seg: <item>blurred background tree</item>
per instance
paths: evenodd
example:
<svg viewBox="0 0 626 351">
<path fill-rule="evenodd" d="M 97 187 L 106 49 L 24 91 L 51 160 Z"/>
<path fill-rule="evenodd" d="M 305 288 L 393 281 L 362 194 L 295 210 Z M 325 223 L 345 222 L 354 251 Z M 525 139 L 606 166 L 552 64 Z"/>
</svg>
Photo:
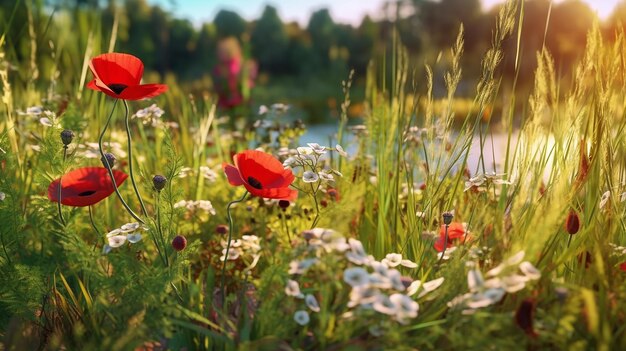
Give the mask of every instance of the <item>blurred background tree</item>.
<svg viewBox="0 0 626 351">
<path fill-rule="evenodd" d="M 320 9 L 312 13 L 306 26 L 293 22 L 284 22 L 275 7 L 267 6 L 257 20 L 247 21 L 234 11 L 220 10 L 210 23 L 193 23 L 186 19 L 177 18 L 159 6 L 149 4 L 146 0 L 0 0 L 0 29 L 5 35 L 7 56 L 21 75 L 31 75 L 29 59 L 34 49 L 41 67 L 51 67 L 51 45 L 55 46 L 63 57 L 54 59 L 65 68 L 61 80 L 77 82 L 81 74 L 80 66 L 90 44 L 92 55 L 108 50 L 113 29 L 116 25 L 115 51 L 132 53 L 142 59 L 148 71 L 158 75 L 174 77 L 191 94 L 216 94 L 215 83 L 211 72 L 218 62 L 216 54 L 219 39 L 233 37 L 242 45 L 242 55 L 258 63 L 259 76 L 251 97 L 253 104 L 269 104 L 275 102 L 287 102 L 301 108 L 302 116 L 312 121 L 328 119 L 342 98 L 341 81 L 346 79 L 351 68 L 356 72 L 352 101 L 357 104 L 364 94 L 364 77 L 371 58 L 390 55 L 393 32 L 398 34 L 419 74 L 424 62 L 434 63 L 439 56 L 442 60 L 433 66 L 435 70 L 445 70 L 447 55 L 462 22 L 465 30 L 464 79 L 458 93 L 470 95 L 480 72 L 480 60 L 491 39 L 491 33 L 499 6 L 483 12 L 480 0 L 390 0 L 381 4 L 381 16 L 376 19 L 366 16 L 358 26 L 336 23 L 328 9 Z M 560 76 L 567 79 L 575 62 L 580 59 L 588 31 L 597 18 L 585 2 L 578 0 L 568 0 L 556 3 L 546 0 L 527 0 L 523 2 L 524 15 L 521 40 L 522 53 L 517 90 L 528 89 L 532 84 L 536 61 L 535 52 L 545 46 L 552 52 Z M 608 38 L 626 24 L 626 0 L 601 25 Z M 511 38 L 506 42 L 503 70 L 505 80 L 513 80 L 517 38 Z M 48 84 L 51 74 L 44 72 L 35 80 L 40 84 Z M 38 39 L 36 49 L 29 37 L 33 30 Z"/>
</svg>

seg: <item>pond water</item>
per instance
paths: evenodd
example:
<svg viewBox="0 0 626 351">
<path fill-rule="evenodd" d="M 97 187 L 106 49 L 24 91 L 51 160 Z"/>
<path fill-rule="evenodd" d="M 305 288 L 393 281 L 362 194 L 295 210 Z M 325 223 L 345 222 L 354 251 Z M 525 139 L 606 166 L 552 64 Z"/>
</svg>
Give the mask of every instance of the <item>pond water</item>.
<svg viewBox="0 0 626 351">
<path fill-rule="evenodd" d="M 496 172 L 500 172 L 507 148 L 508 136 L 506 133 L 496 132 L 486 136 L 483 155 L 487 171 L 494 171 L 494 161 L 495 159 Z M 322 124 L 324 125 L 317 125 L 307 126 L 307 132 L 300 139 L 302 145 L 309 143 L 318 143 L 321 145 L 334 146 L 336 142 L 337 125 Z M 473 140 L 468 159 L 468 165 L 473 175 L 479 167 L 480 157 L 480 138 L 477 133 Z M 353 135 L 350 133 L 345 133 L 347 141 L 343 146 L 349 154 L 356 152 L 356 145 L 352 143 Z M 513 152 L 518 138 L 518 133 L 515 131 L 511 138 L 511 152 Z"/>
</svg>

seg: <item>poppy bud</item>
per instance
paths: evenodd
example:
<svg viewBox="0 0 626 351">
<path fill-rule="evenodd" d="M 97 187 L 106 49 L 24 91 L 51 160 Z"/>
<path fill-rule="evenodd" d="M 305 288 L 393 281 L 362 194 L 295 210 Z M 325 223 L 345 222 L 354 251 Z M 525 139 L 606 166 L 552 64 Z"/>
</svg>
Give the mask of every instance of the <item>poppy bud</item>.
<svg viewBox="0 0 626 351">
<path fill-rule="evenodd" d="M 74 137 L 75 136 L 73 131 L 66 129 L 61 132 L 60 135 L 62 141 L 65 146 L 69 145 L 72 141 Z"/>
<path fill-rule="evenodd" d="M 579 231 L 580 225 L 580 220 L 578 215 L 575 210 L 570 210 L 570 211 L 566 219 L 565 226 L 566 230 L 570 235 L 574 235 L 575 234 Z"/>
<path fill-rule="evenodd" d="M 223 224 L 221 224 L 216 227 L 216 233 L 219 234 L 223 235 L 227 233 L 228 231 L 228 226 Z"/>
<path fill-rule="evenodd" d="M 106 153 L 105 152 L 104 157 L 101 158 L 101 162 L 102 162 L 104 167 L 108 169 L 109 168 L 113 168 L 116 162 L 116 157 L 111 153 Z M 107 164 L 108 162 L 108 166 Z"/>
<path fill-rule="evenodd" d="M 339 194 L 337 190 L 333 188 L 329 189 L 328 189 L 327 193 L 331 198 L 331 199 L 335 201 L 339 201 Z"/>
<path fill-rule="evenodd" d="M 177 235 L 172 241 L 172 246 L 176 251 L 180 251 L 184 250 L 187 245 L 187 240 L 184 236 L 180 235 Z"/>
<path fill-rule="evenodd" d="M 279 200 L 278 204 L 281 209 L 285 210 L 289 207 L 290 203 L 288 200 Z"/>
<path fill-rule="evenodd" d="M 450 225 L 454 216 L 452 212 L 445 212 L 441 215 L 443 216 L 444 224 L 446 225 Z"/>
<path fill-rule="evenodd" d="M 325 208 L 326 207 L 328 206 L 328 202 L 325 200 L 321 200 L 320 203 L 321 206 Z"/>
<path fill-rule="evenodd" d="M 158 191 L 162 190 L 165 186 L 167 182 L 167 178 L 165 176 L 161 175 L 155 175 L 153 178 L 153 184 L 154 188 Z"/>
</svg>

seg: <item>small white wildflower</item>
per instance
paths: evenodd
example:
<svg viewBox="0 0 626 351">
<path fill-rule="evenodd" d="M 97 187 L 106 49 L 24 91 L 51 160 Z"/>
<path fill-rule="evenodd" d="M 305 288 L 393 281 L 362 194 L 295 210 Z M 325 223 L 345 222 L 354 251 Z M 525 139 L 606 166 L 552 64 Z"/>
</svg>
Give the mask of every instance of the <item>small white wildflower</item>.
<svg viewBox="0 0 626 351">
<path fill-rule="evenodd" d="M 241 256 L 242 252 L 243 251 L 239 248 L 235 247 L 231 247 L 228 251 L 228 260 L 236 260 Z M 223 261 L 227 258 L 225 257 L 227 249 L 225 247 L 222 251 L 222 256 L 220 257 L 220 261 Z"/>
<path fill-rule="evenodd" d="M 513 275 L 506 276 L 502 278 L 503 287 L 507 292 L 512 293 L 522 290 L 525 286 L 526 282 L 528 281 L 528 277 L 517 274 L 511 274 Z"/>
<path fill-rule="evenodd" d="M 263 105 L 262 104 L 259 108 L 258 113 L 259 115 L 263 115 L 269 112 L 269 110 L 267 106 Z"/>
<path fill-rule="evenodd" d="M 331 174 L 324 171 L 320 171 L 318 175 L 319 175 L 320 179 L 324 181 L 334 181 L 334 176 Z"/>
<path fill-rule="evenodd" d="M 396 313 L 395 319 L 402 324 L 408 324 L 408 319 L 417 317 L 419 309 L 419 304 L 411 299 L 411 298 L 403 294 L 396 293 L 391 295 L 389 298 L 390 302 L 395 305 Z"/>
<path fill-rule="evenodd" d="M 43 117 L 39 119 L 40 124 L 44 125 L 42 126 L 51 127 L 53 125 L 53 121 L 46 117 Z"/>
<path fill-rule="evenodd" d="M 103 248 L 103 254 L 105 255 L 111 252 L 112 248 L 112 247 L 107 244 L 105 244 Z"/>
<path fill-rule="evenodd" d="M 345 255 L 348 260 L 353 263 L 360 265 L 365 264 L 369 264 L 370 260 L 363 247 L 362 243 L 358 240 L 349 237 L 348 242 L 351 251 L 347 251 Z"/>
<path fill-rule="evenodd" d="M 0 192 L 0 201 L 4 201 L 6 197 L 6 194 L 4 192 Z"/>
<path fill-rule="evenodd" d="M 608 201 L 609 201 L 611 193 L 610 191 L 606 191 L 602 196 L 600 201 L 599 206 L 600 209 L 604 208 Z"/>
<path fill-rule="evenodd" d="M 293 280 L 288 280 L 285 289 L 285 294 L 289 296 L 292 296 L 298 298 L 304 298 L 304 296 L 301 292 L 298 282 Z"/>
<path fill-rule="evenodd" d="M 350 293 L 350 300 L 347 305 L 347 307 L 352 308 L 358 306 L 367 309 L 371 309 L 374 302 L 378 300 L 380 294 L 381 294 L 379 290 L 368 286 L 360 286 L 352 289 Z"/>
<path fill-rule="evenodd" d="M 108 244 L 111 248 L 115 248 L 120 247 L 127 241 L 127 236 L 123 235 L 115 235 L 108 238 Z"/>
<path fill-rule="evenodd" d="M 423 290 L 418 297 L 419 298 L 420 298 L 429 293 L 435 290 L 440 287 L 443 283 L 445 279 L 442 277 L 426 282 L 422 284 Z"/>
<path fill-rule="evenodd" d="M 307 144 L 316 154 L 321 155 L 326 153 L 326 147 L 324 146 L 319 145 L 318 143 L 309 143 Z"/>
<path fill-rule="evenodd" d="M 312 311 L 316 312 L 318 312 L 320 311 L 320 307 L 318 302 L 314 295 L 310 294 L 307 294 L 305 298 L 305 302 L 308 308 L 309 307 Z"/>
<path fill-rule="evenodd" d="M 123 225 L 119 228 L 122 232 L 126 232 L 126 233 L 138 230 L 141 226 L 141 224 L 137 222 L 133 222 L 131 223 L 127 223 Z"/>
<path fill-rule="evenodd" d="M 292 156 L 289 157 L 283 161 L 283 167 L 287 168 L 291 168 L 295 166 L 293 165 L 297 165 L 298 159 Z"/>
<path fill-rule="evenodd" d="M 303 274 L 305 271 L 316 263 L 317 263 L 317 259 L 313 258 L 308 258 L 310 259 L 305 259 L 301 261 L 296 261 L 298 260 L 291 261 L 289 265 L 289 269 L 288 273 L 291 274 Z"/>
<path fill-rule="evenodd" d="M 477 291 L 484 286 L 484 281 L 482 275 L 480 271 L 475 269 L 471 269 L 468 273 L 467 280 L 468 286 L 470 291 L 473 292 Z"/>
<path fill-rule="evenodd" d="M 396 315 L 398 310 L 396 305 L 390 300 L 388 296 L 383 294 L 379 294 L 377 299 L 372 305 L 373 309 L 378 312 L 384 314 L 392 316 Z"/>
<path fill-rule="evenodd" d="M 311 183 L 315 182 L 319 180 L 319 176 L 315 172 L 309 171 L 305 171 L 302 178 L 305 183 Z"/>
<path fill-rule="evenodd" d="M 525 261 L 520 263 L 519 268 L 525 276 L 529 278 L 529 279 L 536 280 L 540 278 L 541 276 L 541 272 L 533 265 L 529 262 Z"/>
<path fill-rule="evenodd" d="M 523 259 L 525 255 L 525 251 L 521 251 L 516 254 L 512 256 L 506 260 L 506 264 L 512 266 L 516 265 L 522 262 Z"/>
<path fill-rule="evenodd" d="M 345 151 L 341 145 L 337 144 L 335 147 L 335 149 L 340 155 L 344 157 L 348 157 L 348 155 L 346 151 Z"/>
<path fill-rule="evenodd" d="M 294 319 L 296 322 L 297 323 L 302 326 L 306 325 L 310 322 L 310 318 L 308 313 L 307 312 L 303 310 L 298 310 L 300 311 L 296 311 L 294 315 Z"/>
<path fill-rule="evenodd" d="M 286 113 L 290 106 L 282 103 L 275 103 L 271 105 L 271 109 L 276 112 L 281 113 Z"/>
<path fill-rule="evenodd" d="M 142 238 L 142 236 L 140 233 L 136 232 L 134 233 L 127 234 L 127 241 L 131 243 L 132 244 L 139 242 Z"/>
<path fill-rule="evenodd" d="M 218 177 L 218 174 L 210 168 L 206 166 L 200 166 L 199 169 L 200 174 L 207 180 L 212 183 L 216 182 Z"/>
<path fill-rule="evenodd" d="M 353 267 L 345 270 L 343 276 L 343 280 L 351 286 L 353 287 L 366 286 L 370 283 L 368 271 L 363 268 L 359 267 Z"/>
<path fill-rule="evenodd" d="M 400 254 L 395 253 L 391 253 L 386 255 L 386 258 L 381 261 L 386 264 L 390 267 L 395 267 L 399 265 L 401 265 L 408 268 L 416 268 L 417 264 L 411 261 L 406 259 L 402 259 L 402 255 Z"/>
<path fill-rule="evenodd" d="M 303 155 L 312 155 L 314 152 L 312 148 L 310 147 L 299 147 L 295 150 L 297 150 L 298 154 Z"/>
</svg>

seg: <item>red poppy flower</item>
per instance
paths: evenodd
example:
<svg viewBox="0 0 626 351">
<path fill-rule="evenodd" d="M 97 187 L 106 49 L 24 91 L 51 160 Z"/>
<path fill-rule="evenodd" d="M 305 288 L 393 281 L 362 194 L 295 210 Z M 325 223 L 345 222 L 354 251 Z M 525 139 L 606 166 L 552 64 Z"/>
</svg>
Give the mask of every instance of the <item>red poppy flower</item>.
<svg viewBox="0 0 626 351">
<path fill-rule="evenodd" d="M 622 262 L 624 263 L 621 263 L 619 267 L 620 267 L 620 270 L 626 272 L 626 262 Z"/>
<path fill-rule="evenodd" d="M 84 167 L 72 171 L 64 175 L 61 179 L 61 204 L 69 206 L 82 207 L 96 204 L 112 194 L 114 191 L 114 187 L 109 175 L 108 170 L 102 167 Z M 48 198 L 54 202 L 58 202 L 59 190 L 59 183 L 60 179 L 56 179 L 48 186 Z M 117 170 L 113 170 L 115 181 L 118 186 L 126 180 L 127 174 Z"/>
<path fill-rule="evenodd" d="M 282 163 L 271 155 L 257 150 L 248 150 L 237 154 L 233 157 L 234 165 L 223 163 L 223 169 L 227 177 L 230 184 L 236 186 L 242 185 L 253 195 L 258 197 L 292 201 L 296 199 L 297 195 L 297 191 L 288 187 L 293 182 L 295 178 L 291 170 L 283 167 Z"/>
<path fill-rule="evenodd" d="M 95 78 L 86 85 L 89 89 L 100 91 L 112 97 L 127 100 L 139 100 L 156 96 L 167 91 L 167 86 L 162 84 L 140 84 L 144 68 L 143 64 L 140 59 L 132 55 L 120 53 L 108 53 L 94 57 L 90 63 L 90 68 Z"/>
<path fill-rule="evenodd" d="M 445 225 L 442 225 L 440 231 L 438 240 L 435 242 L 434 247 L 438 252 L 442 252 L 444 250 L 444 246 L 448 248 L 454 245 L 455 241 L 459 241 L 459 239 L 462 243 L 466 236 L 465 226 L 461 223 L 457 222 L 454 222 L 449 225 L 448 230 L 448 241 L 446 246 L 445 243 Z M 468 241 L 470 239 L 469 234 L 467 237 Z"/>
</svg>

